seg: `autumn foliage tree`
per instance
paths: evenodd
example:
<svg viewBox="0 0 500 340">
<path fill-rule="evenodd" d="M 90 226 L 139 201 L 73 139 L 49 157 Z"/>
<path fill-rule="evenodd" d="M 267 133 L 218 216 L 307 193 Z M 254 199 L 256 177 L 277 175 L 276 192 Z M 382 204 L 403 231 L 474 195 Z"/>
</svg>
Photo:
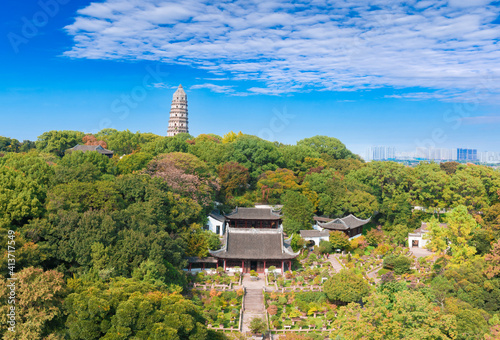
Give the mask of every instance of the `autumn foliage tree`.
<svg viewBox="0 0 500 340">
<path fill-rule="evenodd" d="M 206 207 L 212 203 L 215 192 L 220 188 L 218 181 L 211 175 L 207 166 L 204 162 L 199 160 L 196 156 L 184 153 L 175 152 L 162 155 L 152 160 L 148 165 L 146 172 L 152 176 L 162 178 L 174 192 L 191 198 Z"/>
<path fill-rule="evenodd" d="M 287 190 L 299 190 L 300 188 L 297 178 L 291 170 L 281 168 L 274 171 L 267 171 L 262 175 L 257 183 L 257 189 L 261 192 L 263 201 L 273 204 L 279 203 L 281 197 L 285 192 Z"/>
<path fill-rule="evenodd" d="M 226 198 L 243 193 L 248 183 L 249 179 L 249 172 L 247 168 L 240 164 L 236 162 L 228 162 L 217 167 L 222 193 L 223 193 Z"/>
<path fill-rule="evenodd" d="M 104 148 L 107 148 L 107 144 L 105 141 L 101 140 L 97 140 L 97 139 L 94 135 L 90 134 L 89 135 L 85 135 L 82 139 L 83 143 L 86 145 L 98 145 Z"/>
<path fill-rule="evenodd" d="M 338 249 L 345 250 L 349 250 L 351 245 L 349 239 L 349 238 L 344 232 L 340 231 L 331 231 L 330 233 L 329 240 L 334 250 Z"/>
<path fill-rule="evenodd" d="M 41 340 L 50 335 L 54 337 L 63 321 L 64 313 L 62 308 L 63 300 L 67 291 L 65 282 L 63 278 L 63 274 L 54 270 L 44 271 L 43 269 L 30 267 L 22 270 L 16 275 L 17 279 L 15 282 L 16 290 L 16 319 L 15 332 L 7 331 L 7 314 L 11 305 L 7 303 L 7 297 L 10 290 L 7 285 L 13 281 L 7 282 L 5 279 L 0 277 L 0 305 L 1 317 L 0 334 L 3 334 L 3 339 Z"/>
<path fill-rule="evenodd" d="M 485 259 L 487 263 L 487 267 L 485 273 L 487 277 L 491 279 L 492 278 L 498 276 L 500 273 L 500 240 L 498 240 L 493 246 L 491 253 L 485 255 Z"/>
</svg>

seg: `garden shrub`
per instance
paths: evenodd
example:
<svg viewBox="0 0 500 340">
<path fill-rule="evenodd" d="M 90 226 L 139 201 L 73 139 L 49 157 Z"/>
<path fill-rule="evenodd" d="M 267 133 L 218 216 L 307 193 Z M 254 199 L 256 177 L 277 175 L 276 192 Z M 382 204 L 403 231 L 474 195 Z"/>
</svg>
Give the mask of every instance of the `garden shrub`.
<svg viewBox="0 0 500 340">
<path fill-rule="evenodd" d="M 295 299 L 301 301 L 303 301 L 309 303 L 314 302 L 318 303 L 322 303 L 326 301 L 327 299 L 327 295 L 323 292 L 316 292 L 310 291 L 312 292 L 302 292 L 296 293 Z"/>
<path fill-rule="evenodd" d="M 393 270 L 395 274 L 400 275 L 401 275 L 410 271 L 411 264 L 411 260 L 407 257 L 403 255 L 389 255 L 384 258 L 383 267 L 386 269 Z"/>
</svg>

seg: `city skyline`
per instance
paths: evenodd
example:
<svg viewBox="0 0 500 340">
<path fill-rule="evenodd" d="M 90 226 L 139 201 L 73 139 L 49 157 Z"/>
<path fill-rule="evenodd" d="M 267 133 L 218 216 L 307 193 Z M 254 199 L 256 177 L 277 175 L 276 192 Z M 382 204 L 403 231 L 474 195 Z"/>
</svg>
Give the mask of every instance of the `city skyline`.
<svg viewBox="0 0 500 340">
<path fill-rule="evenodd" d="M 500 91 L 497 42 L 500 35 L 497 3 L 479 1 L 472 3 L 458 0 L 429 3 L 415 2 L 399 3 L 389 6 L 373 1 L 314 5 L 280 2 L 254 3 L 236 2 L 217 6 L 195 1 L 181 2 L 148 1 L 141 5 L 128 1 L 117 0 L 94 3 L 87 1 L 49 0 L 24 4 L 10 2 L 4 5 L 3 31 L 0 88 L 1 136 L 34 140 L 46 130 L 77 130 L 95 132 L 108 127 L 166 135 L 172 94 L 181 82 L 190 100 L 190 134 L 213 133 L 221 135 L 230 131 L 240 131 L 269 140 L 290 144 L 312 135 L 326 135 L 338 138 L 352 151 L 362 156 L 370 145 L 392 145 L 401 150 L 422 147 L 450 148 L 457 146 L 496 151 L 500 145 L 499 126 Z"/>
<path fill-rule="evenodd" d="M 472 148 L 438 148 L 432 147 L 428 148 L 422 147 L 418 147 L 414 150 L 399 150 L 392 146 L 385 146 L 379 145 L 367 148 L 365 154 L 360 155 L 365 161 L 389 161 L 393 160 L 402 161 L 419 161 L 424 160 L 441 162 L 446 161 L 459 161 L 485 163 L 500 163 L 500 151 L 484 151 Z"/>
</svg>

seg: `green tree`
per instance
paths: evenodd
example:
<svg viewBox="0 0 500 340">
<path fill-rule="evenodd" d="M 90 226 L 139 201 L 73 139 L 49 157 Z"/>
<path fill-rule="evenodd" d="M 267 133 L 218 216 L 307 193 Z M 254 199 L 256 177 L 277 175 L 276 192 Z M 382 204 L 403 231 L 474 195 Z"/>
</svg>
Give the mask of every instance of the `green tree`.
<svg viewBox="0 0 500 340">
<path fill-rule="evenodd" d="M 19 152 L 28 152 L 31 150 L 36 148 L 36 143 L 32 141 L 28 140 L 23 140 L 19 148 Z"/>
<path fill-rule="evenodd" d="M 428 243 L 426 244 L 426 248 L 434 252 L 444 253 L 448 247 L 448 232 L 444 226 L 440 224 L 436 218 L 432 218 L 428 224 L 427 222 L 429 232 L 425 236 L 424 234 L 424 239 L 428 239 Z"/>
<path fill-rule="evenodd" d="M 346 214 L 352 214 L 359 218 L 367 219 L 373 216 L 374 212 L 378 210 L 378 203 L 375 197 L 371 194 L 367 192 L 360 190 L 355 190 L 346 194 L 343 200 L 342 207 Z"/>
<path fill-rule="evenodd" d="M 446 314 L 427 300 L 425 296 L 419 291 L 405 291 L 395 292 L 393 299 L 383 293 L 376 293 L 367 298 L 363 307 L 357 304 L 341 307 L 336 318 L 333 323 L 335 330 L 332 335 L 346 339 L 390 340 L 399 339 L 419 340 L 424 339 L 428 340 L 435 339 L 455 339 L 456 329 L 455 316 Z"/>
<path fill-rule="evenodd" d="M 500 204 L 496 203 L 490 207 L 489 208 L 486 213 L 483 220 L 484 220 L 485 225 L 490 229 L 496 232 L 500 231 Z"/>
<path fill-rule="evenodd" d="M 379 225 L 377 228 L 373 228 L 368 231 L 365 236 L 365 238 L 369 245 L 374 246 L 376 246 L 375 247 L 383 242 L 384 238 L 384 234 Z"/>
<path fill-rule="evenodd" d="M 66 298 L 64 305 L 69 317 L 66 322 L 70 339 L 109 339 L 142 338 L 182 340 L 195 339 L 205 339 L 209 336 L 200 310 L 194 303 L 184 298 L 175 287 L 169 288 L 161 288 L 142 281 L 138 281 L 131 279 L 119 278 L 108 283 L 96 282 L 79 279 L 69 279 L 69 286 L 75 291 Z"/>
<path fill-rule="evenodd" d="M 359 158 L 348 150 L 344 144 L 337 139 L 332 137 L 324 136 L 315 136 L 310 138 L 306 138 L 297 142 L 297 146 L 307 146 L 320 153 L 323 153 L 332 157 L 335 159 L 340 159 Z"/>
<path fill-rule="evenodd" d="M 351 194 L 351 192 L 361 188 L 361 184 L 354 180 L 347 181 L 342 175 L 332 170 L 324 170 L 320 173 L 312 173 L 305 176 L 303 186 L 306 186 L 318 194 L 319 201 L 318 204 L 318 210 L 322 213 L 331 217 L 339 217 L 343 216 L 346 210 L 345 203 L 348 201 L 347 196 Z M 352 203 L 351 208 L 356 211 L 358 203 L 355 197 L 351 195 Z"/>
<path fill-rule="evenodd" d="M 359 302 L 364 297 L 368 295 L 370 291 L 370 286 L 363 277 L 357 274 L 352 270 L 343 269 L 338 273 L 334 275 L 326 281 L 323 286 L 323 290 L 327 295 L 328 299 L 333 302 L 340 302 L 345 304 L 353 302 Z"/>
<path fill-rule="evenodd" d="M 312 220 L 314 213 L 314 207 L 307 197 L 295 191 L 287 191 L 283 198 L 283 206 L 282 210 L 283 214 L 283 225 L 284 231 L 288 234 L 296 233 L 300 230 L 304 230 L 311 229 Z"/>
<path fill-rule="evenodd" d="M 57 131 L 53 130 L 53 131 L 46 132 L 39 136 L 36 142 L 36 148 L 41 151 L 54 154 L 55 155 L 61 157 L 63 156 L 66 150 L 71 148 L 82 142 L 83 132 L 75 131 Z"/>
<path fill-rule="evenodd" d="M 303 249 L 306 243 L 306 241 L 299 235 L 301 234 L 293 234 L 292 237 L 290 244 L 290 247 L 291 245 L 293 251 L 296 252 Z"/>
<path fill-rule="evenodd" d="M 280 145 L 279 150 L 283 156 L 283 160 L 285 164 L 287 169 L 294 171 L 300 177 L 310 170 L 306 163 L 308 163 L 307 159 L 320 159 L 321 154 L 310 147 L 302 145 Z M 327 162 L 322 161 L 325 167 Z"/>
<path fill-rule="evenodd" d="M 444 199 L 448 194 L 449 189 L 448 185 L 449 177 L 436 163 L 421 163 L 416 167 L 412 169 L 411 178 L 412 183 L 411 188 L 411 194 L 414 200 L 415 204 L 433 210 L 437 209 L 438 211 L 443 208 L 447 208 L 448 202 Z"/>
<path fill-rule="evenodd" d="M 110 211 L 118 209 L 123 206 L 123 202 L 117 187 L 114 183 L 106 181 L 100 181 L 93 183 L 84 183 L 75 181 L 67 184 L 61 184 L 54 187 L 48 192 L 47 203 L 47 210 L 52 213 L 56 213 L 61 210 L 71 210 L 79 212 L 84 212 L 91 209 L 96 210 L 101 210 Z"/>
<path fill-rule="evenodd" d="M 239 137 L 233 142 L 225 144 L 228 146 L 224 149 L 225 154 L 224 157 L 226 161 L 232 161 L 237 162 L 249 169 L 251 184 L 254 185 L 261 174 L 266 171 L 271 170 L 273 171 L 284 165 L 283 162 L 283 157 L 276 146 L 272 143 L 254 136 L 244 135 Z"/>
<path fill-rule="evenodd" d="M 408 226 L 402 224 L 398 224 L 393 226 L 388 230 L 388 234 L 391 238 L 394 243 L 398 245 L 402 245 L 406 246 L 407 244 L 408 237 L 408 233 L 412 231 Z"/>
<path fill-rule="evenodd" d="M 58 166 L 59 165 L 67 167 L 79 167 L 86 163 L 90 163 L 94 165 L 98 171 L 102 173 L 106 173 L 110 172 L 110 159 L 106 156 L 96 151 L 92 151 L 84 153 L 80 151 L 72 151 L 74 152 L 68 153 L 58 162 Z"/>
<path fill-rule="evenodd" d="M 123 156 L 117 163 L 117 169 L 120 174 L 129 174 L 135 171 L 138 171 L 146 168 L 148 163 L 153 159 L 153 155 L 148 153 L 142 152 L 136 152 L 138 153 L 133 153 L 129 155 Z"/>
<path fill-rule="evenodd" d="M 0 152 L 18 152 L 21 145 L 18 140 L 9 138 L 7 137 L 0 136 Z"/>
<path fill-rule="evenodd" d="M 411 264 L 412 264 L 411 260 L 407 257 L 403 255 L 389 255 L 384 258 L 383 267 L 387 269 L 393 270 L 395 274 L 400 275 L 407 273 L 410 271 Z"/>
<path fill-rule="evenodd" d="M 335 251 L 337 249 L 345 250 L 349 250 L 350 248 L 350 243 L 349 238 L 344 232 L 340 231 L 332 231 L 331 233 L 330 231 L 329 241 Z"/>
<path fill-rule="evenodd" d="M 74 151 L 65 154 L 54 168 L 55 170 L 54 183 L 68 183 L 73 181 L 92 182 L 101 179 L 103 175 L 113 173 L 113 167 L 110 160 L 107 156 L 101 154 L 96 151 L 86 152 L 84 153 L 80 151 Z"/>
<path fill-rule="evenodd" d="M 476 249 L 469 244 L 473 236 L 473 232 L 477 227 L 477 223 L 474 218 L 474 217 L 469 214 L 465 206 L 459 206 L 452 210 L 447 216 L 447 221 L 446 236 L 450 243 L 450 248 L 452 256 L 451 262 L 455 265 L 460 264 L 468 260 L 476 254 Z"/>
<path fill-rule="evenodd" d="M 128 130 L 123 131 L 119 131 L 112 129 L 106 129 L 105 133 L 102 131 L 97 134 L 96 133 L 96 137 L 103 140 L 107 143 L 108 149 L 113 150 L 117 155 L 130 154 L 134 151 L 138 149 L 142 141 L 140 132 L 133 133 Z"/>
<path fill-rule="evenodd" d="M 267 328 L 266 322 L 261 318 L 259 317 L 254 317 L 250 322 L 250 329 L 252 333 L 257 334 L 262 334 L 262 333 L 266 332 Z"/>
<path fill-rule="evenodd" d="M 489 205 L 489 201 L 487 193 L 483 183 L 480 178 L 474 176 L 467 171 L 463 170 L 458 170 L 453 176 L 450 181 L 450 187 L 451 191 L 449 199 L 450 206 L 455 207 L 462 205 L 466 206 L 469 211 L 473 212 L 477 212 L 481 211 Z"/>
<path fill-rule="evenodd" d="M 26 176 L 21 172 L 4 166 L 0 166 L 0 228 L 15 225 L 22 225 L 30 219 L 43 215 L 44 209 L 43 205 L 45 197 L 45 189 L 40 183 Z"/>
<path fill-rule="evenodd" d="M 488 333 L 489 329 L 487 320 L 491 317 L 483 310 L 474 308 L 467 303 L 455 298 L 446 299 L 445 309 L 448 314 L 455 316 L 457 331 L 457 339 L 469 340 L 478 339 L 483 339 L 484 335 Z"/>
<path fill-rule="evenodd" d="M 147 153 L 149 153 L 155 156 L 166 153 L 175 152 L 180 152 L 187 153 L 189 148 L 189 144 L 185 141 L 192 138 L 190 134 L 180 133 L 172 137 L 166 137 L 149 142 L 142 146 L 141 151 Z"/>
</svg>

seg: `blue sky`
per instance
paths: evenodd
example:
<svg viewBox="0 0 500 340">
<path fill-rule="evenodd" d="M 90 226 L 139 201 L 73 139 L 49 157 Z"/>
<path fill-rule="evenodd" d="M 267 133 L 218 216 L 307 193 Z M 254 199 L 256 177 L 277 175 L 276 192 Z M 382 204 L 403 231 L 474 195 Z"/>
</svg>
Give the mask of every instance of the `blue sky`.
<svg viewBox="0 0 500 340">
<path fill-rule="evenodd" d="M 481 150 L 500 151 L 500 44 L 500 3 L 483 0 L 415 1 L 241 1 L 212 1 L 108 0 L 96 2 L 77 0 L 20 1 L 2 3 L 0 54 L 0 136 L 34 140 L 45 130 L 66 129 L 94 132 L 107 127 L 166 135 L 171 96 L 180 82 L 188 94 L 191 134 L 214 133 L 221 135 L 232 130 L 257 135 L 263 138 L 288 143 L 319 134 L 337 137 L 354 151 L 363 155 L 367 146 L 388 145 L 409 151 L 419 146 L 452 147 L 472 147 Z"/>
</svg>

